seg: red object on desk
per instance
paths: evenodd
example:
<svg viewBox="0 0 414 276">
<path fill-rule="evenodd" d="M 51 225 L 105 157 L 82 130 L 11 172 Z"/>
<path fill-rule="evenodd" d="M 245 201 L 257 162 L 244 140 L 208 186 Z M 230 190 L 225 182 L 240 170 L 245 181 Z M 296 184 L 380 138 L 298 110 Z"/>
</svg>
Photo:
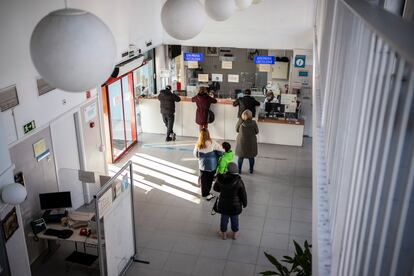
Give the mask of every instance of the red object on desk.
<svg viewBox="0 0 414 276">
<path fill-rule="evenodd" d="M 89 236 L 91 234 L 91 230 L 86 228 L 81 228 L 79 234 L 79 235 L 84 236 Z"/>
</svg>

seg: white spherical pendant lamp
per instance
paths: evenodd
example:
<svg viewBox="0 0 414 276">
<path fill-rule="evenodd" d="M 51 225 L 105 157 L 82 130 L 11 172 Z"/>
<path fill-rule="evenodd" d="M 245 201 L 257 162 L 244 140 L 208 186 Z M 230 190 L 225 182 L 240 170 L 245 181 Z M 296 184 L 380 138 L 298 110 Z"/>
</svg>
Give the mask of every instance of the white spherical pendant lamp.
<svg viewBox="0 0 414 276">
<path fill-rule="evenodd" d="M 206 19 L 205 13 L 202 4 L 197 0 L 167 0 L 165 4 L 163 5 L 161 13 L 161 21 L 164 28 L 167 33 L 174 38 L 181 40 L 187 40 L 193 38 L 201 32 L 205 25 Z"/>
<path fill-rule="evenodd" d="M 15 205 L 21 204 L 26 198 L 27 194 L 26 188 L 22 185 L 18 183 L 14 183 L 7 185 L 3 188 L 2 193 L 2 198 L 3 202 L 10 204 Z"/>
<path fill-rule="evenodd" d="M 99 86 L 108 79 L 114 68 L 116 61 L 116 46 L 114 38 L 110 30 L 102 20 L 90 13 L 82 10 L 74 9 L 62 9 L 53 12 L 44 17 L 37 25 L 32 34 L 30 44 L 30 52 L 33 63 L 39 73 L 47 82 L 53 86 L 66 91 L 75 92 L 82 92 Z"/>
<path fill-rule="evenodd" d="M 253 0 L 236 0 L 236 4 L 238 8 L 242 10 L 245 9 L 246 9 L 251 6 Z"/>
<path fill-rule="evenodd" d="M 236 9 L 236 5 L 235 0 L 206 0 L 205 3 L 205 8 L 207 15 L 211 18 L 216 21 L 224 21 L 228 19 L 235 13 Z"/>
</svg>

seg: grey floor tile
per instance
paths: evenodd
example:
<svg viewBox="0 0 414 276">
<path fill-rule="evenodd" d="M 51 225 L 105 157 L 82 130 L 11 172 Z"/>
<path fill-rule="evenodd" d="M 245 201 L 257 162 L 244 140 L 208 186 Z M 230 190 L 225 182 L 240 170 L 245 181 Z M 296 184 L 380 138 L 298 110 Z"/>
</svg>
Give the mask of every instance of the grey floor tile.
<svg viewBox="0 0 414 276">
<path fill-rule="evenodd" d="M 169 255 L 169 257 L 164 267 L 164 271 L 169 271 L 181 273 L 186 275 L 190 275 L 194 268 L 196 264 L 198 257 L 196 256 L 186 254 L 176 253 L 174 252 Z"/>
<path fill-rule="evenodd" d="M 194 269 L 192 273 L 192 275 L 197 276 L 209 276 L 222 275 L 223 272 L 225 267 L 226 261 L 221 259 L 210 258 L 206 257 L 200 257 L 198 259 Z"/>
<path fill-rule="evenodd" d="M 228 261 L 226 264 L 224 271 L 223 276 L 253 276 L 255 272 L 255 265 L 251 264 L 242 263 L 238 262 L 234 262 Z"/>
<path fill-rule="evenodd" d="M 285 234 L 289 234 L 290 232 L 290 220 L 269 219 L 268 219 L 266 219 L 263 232 L 266 233 L 272 233 Z"/>
<path fill-rule="evenodd" d="M 292 210 L 293 209 L 289 207 L 275 206 L 269 206 L 268 208 L 266 217 L 272 219 L 291 220 Z"/>
<path fill-rule="evenodd" d="M 174 252 L 188 254 L 198 256 L 201 251 L 203 244 L 204 240 L 200 239 L 198 236 L 188 237 L 190 236 L 184 236 L 178 238 L 172 250 Z"/>
<path fill-rule="evenodd" d="M 218 240 L 206 240 L 203 242 L 203 246 L 201 251 L 200 256 L 223 259 L 227 259 L 230 249 L 232 244 L 230 240 L 225 240 L 225 241 L 216 239 Z"/>
<path fill-rule="evenodd" d="M 289 235 L 281 234 L 266 233 L 262 235 L 262 237 L 260 247 L 265 247 L 277 249 L 287 250 L 288 248 L 289 239 Z"/>
<path fill-rule="evenodd" d="M 238 239 L 233 241 L 233 244 L 238 244 L 254 246 L 259 246 L 260 244 L 261 239 L 262 231 L 250 230 L 240 230 Z"/>
<path fill-rule="evenodd" d="M 302 236 L 311 236 L 312 234 L 312 224 L 310 223 L 294 221 L 291 222 L 291 227 L 290 231 L 291 235 Z"/>
<path fill-rule="evenodd" d="M 138 249 L 137 258 L 140 260 L 151 262 L 148 264 L 139 263 L 135 264 L 135 267 L 140 268 L 158 270 L 163 270 L 165 264 L 168 258 L 169 254 L 169 252 L 168 252 L 157 250 L 146 248 L 139 250 Z"/>
<path fill-rule="evenodd" d="M 257 256 L 259 248 L 258 246 L 253 246 L 243 245 L 233 244 L 231 247 L 228 257 L 228 260 L 236 262 L 240 262 L 254 264 L 256 263 Z"/>
<path fill-rule="evenodd" d="M 311 223 L 312 221 L 312 211 L 310 210 L 301 209 L 293 208 L 292 213 L 292 220 L 302 222 L 306 222 Z"/>
</svg>

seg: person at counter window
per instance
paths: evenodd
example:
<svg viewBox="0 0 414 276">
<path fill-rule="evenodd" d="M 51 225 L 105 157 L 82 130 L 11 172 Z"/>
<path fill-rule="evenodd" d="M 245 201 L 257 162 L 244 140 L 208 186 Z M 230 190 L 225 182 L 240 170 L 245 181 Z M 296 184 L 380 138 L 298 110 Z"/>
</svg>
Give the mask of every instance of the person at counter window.
<svg viewBox="0 0 414 276">
<path fill-rule="evenodd" d="M 196 115 L 196 122 L 199 126 L 199 130 L 208 128 L 208 115 L 211 104 L 213 104 L 218 103 L 216 99 L 208 95 L 208 88 L 206 87 L 200 87 L 198 94 L 196 96 L 192 97 L 192 102 L 195 102 L 197 106 Z"/>
<path fill-rule="evenodd" d="M 238 117 L 239 118 L 241 118 L 242 113 L 246 110 L 250 110 L 252 114 L 253 117 L 255 117 L 256 110 L 256 106 L 260 106 L 260 102 L 259 102 L 253 97 L 249 95 L 251 95 L 251 91 L 250 89 L 246 89 L 244 92 L 244 96 L 235 100 L 233 103 L 233 106 L 239 106 Z"/>
<path fill-rule="evenodd" d="M 167 133 L 166 140 L 167 142 L 176 140 L 176 135 L 173 131 L 174 120 L 175 108 L 175 102 L 180 102 L 181 98 L 173 93 L 171 90 L 171 86 L 167 84 L 166 89 L 160 91 L 158 98 L 160 102 L 160 109 L 163 121 L 167 129 Z"/>
<path fill-rule="evenodd" d="M 270 90 L 266 93 L 266 97 L 264 101 L 265 105 L 267 103 L 278 103 L 278 98 L 275 98 L 274 94 L 272 90 Z"/>
<path fill-rule="evenodd" d="M 198 157 L 200 174 L 199 179 L 199 184 L 201 187 L 201 193 L 202 197 L 209 201 L 216 196 L 210 193 L 218 163 L 217 158 L 221 155 L 223 150 L 221 146 L 215 141 L 213 141 L 210 137 L 209 131 L 206 129 L 201 129 L 199 132 L 198 140 L 195 146 L 193 153 L 197 159 Z"/>
<path fill-rule="evenodd" d="M 242 113 L 241 120 L 237 121 L 236 127 L 236 131 L 238 134 L 236 140 L 236 148 L 235 152 L 238 157 L 238 163 L 239 175 L 241 172 L 244 158 L 248 158 L 250 167 L 249 171 L 252 175 L 254 168 L 255 158 L 258 153 L 257 138 L 256 136 L 259 132 L 258 126 L 256 122 L 252 118 L 252 113 L 250 110 L 246 110 Z"/>
</svg>

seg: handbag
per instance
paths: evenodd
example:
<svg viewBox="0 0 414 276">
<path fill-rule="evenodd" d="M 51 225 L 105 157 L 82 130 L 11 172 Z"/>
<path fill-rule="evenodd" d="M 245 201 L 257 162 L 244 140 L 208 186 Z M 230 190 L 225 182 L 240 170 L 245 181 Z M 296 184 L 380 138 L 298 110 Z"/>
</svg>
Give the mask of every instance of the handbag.
<svg viewBox="0 0 414 276">
<path fill-rule="evenodd" d="M 214 112 L 209 109 L 208 112 L 207 117 L 207 121 L 209 124 L 213 123 L 215 119 L 215 115 Z"/>
<path fill-rule="evenodd" d="M 217 195 L 216 200 L 213 206 L 211 211 L 211 215 L 216 215 L 214 214 L 219 213 L 218 209 L 219 199 L 219 195 L 218 197 Z"/>
</svg>

